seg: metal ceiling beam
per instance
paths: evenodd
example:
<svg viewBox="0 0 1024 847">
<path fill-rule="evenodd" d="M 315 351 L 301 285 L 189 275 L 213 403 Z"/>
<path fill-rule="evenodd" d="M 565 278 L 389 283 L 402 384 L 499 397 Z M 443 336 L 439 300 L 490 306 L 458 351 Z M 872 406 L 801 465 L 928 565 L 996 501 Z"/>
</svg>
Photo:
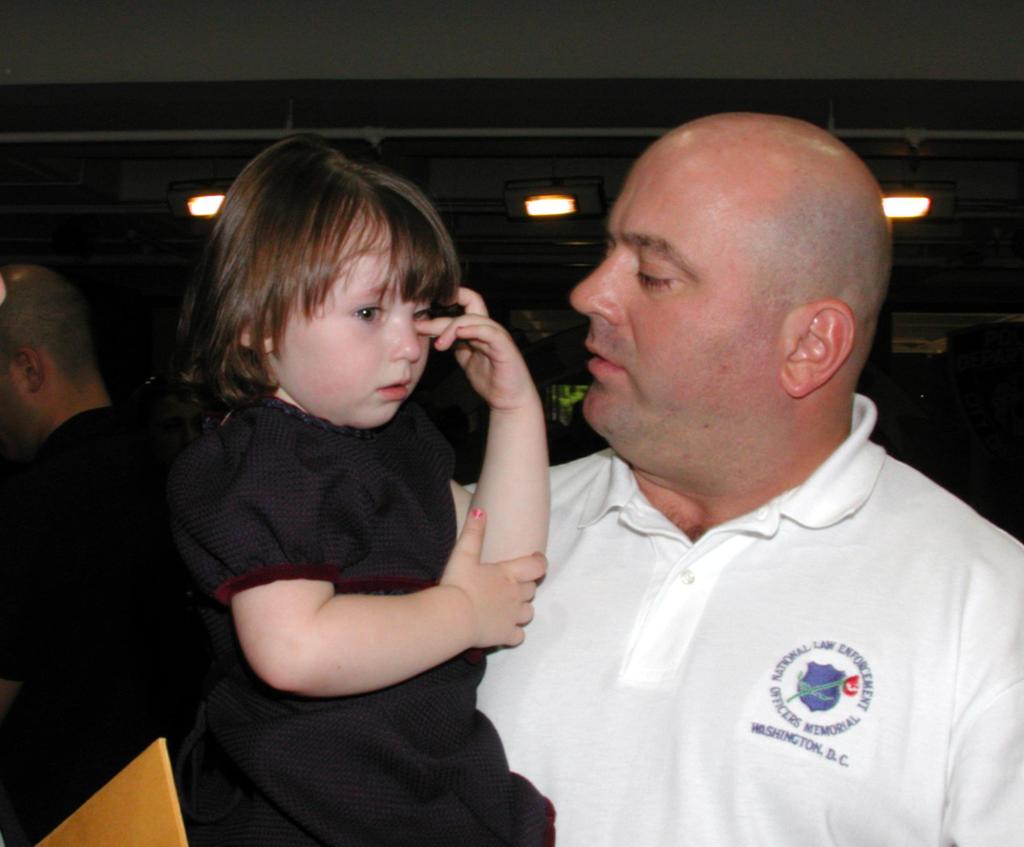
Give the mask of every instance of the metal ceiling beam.
<svg viewBox="0 0 1024 847">
<path fill-rule="evenodd" d="M 656 138 L 669 131 L 672 127 L 563 127 L 535 128 L 513 127 L 426 127 L 412 128 L 364 127 L 291 127 L 253 129 L 127 130 L 0 132 L 0 144 L 114 143 L 131 142 L 255 141 L 276 139 L 299 132 L 312 132 L 329 139 L 356 140 L 375 146 L 387 140 L 401 139 L 519 138 Z M 899 140 L 916 147 L 928 141 L 1024 141 L 1024 130 L 933 130 L 925 128 L 831 128 L 831 133 L 844 140 Z"/>
</svg>

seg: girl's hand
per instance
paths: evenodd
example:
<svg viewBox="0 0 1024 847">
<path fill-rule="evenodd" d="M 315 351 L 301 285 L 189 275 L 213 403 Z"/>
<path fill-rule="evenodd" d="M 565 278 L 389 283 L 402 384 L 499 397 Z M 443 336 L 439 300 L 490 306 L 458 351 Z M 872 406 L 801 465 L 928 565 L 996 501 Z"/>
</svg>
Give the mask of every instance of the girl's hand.
<svg viewBox="0 0 1024 847">
<path fill-rule="evenodd" d="M 459 290 L 457 302 L 465 308 L 465 315 L 453 318 L 437 318 L 417 323 L 421 334 L 436 336 L 434 347 L 438 350 L 454 349 L 455 358 L 464 371 L 472 387 L 488 404 L 492 410 L 505 411 L 515 410 L 535 402 L 536 390 L 525 361 L 508 332 L 489 317 L 483 299 L 474 291 L 464 287 Z"/>
<path fill-rule="evenodd" d="M 538 581 L 544 574 L 547 565 L 544 556 L 539 553 L 497 563 L 480 563 L 480 557 L 486 520 L 482 509 L 471 509 L 464 528 L 454 547 L 440 582 L 441 587 L 459 591 L 465 599 L 469 641 L 474 647 L 513 646 L 520 644 L 525 636 L 523 628 L 533 617 L 532 603 Z"/>
</svg>

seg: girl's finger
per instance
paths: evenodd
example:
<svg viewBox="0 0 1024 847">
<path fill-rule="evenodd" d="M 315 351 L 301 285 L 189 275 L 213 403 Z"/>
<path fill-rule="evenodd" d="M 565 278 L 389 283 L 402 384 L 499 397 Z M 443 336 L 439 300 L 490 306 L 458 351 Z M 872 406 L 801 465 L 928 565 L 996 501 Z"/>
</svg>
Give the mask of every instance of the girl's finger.
<svg viewBox="0 0 1024 847">
<path fill-rule="evenodd" d="M 436 318 L 424 318 L 420 319 L 415 322 L 415 328 L 418 334 L 434 337 L 439 337 L 450 324 L 454 318 L 444 317 L 438 317 Z"/>
<path fill-rule="evenodd" d="M 460 535 L 456 541 L 453 552 L 467 553 L 479 560 L 486 524 L 486 515 L 482 509 L 475 507 L 470 509 L 467 520 Z"/>
<path fill-rule="evenodd" d="M 471 289 L 464 287 L 460 287 L 458 295 L 457 302 L 465 308 L 466 314 L 488 316 L 488 312 L 483 299 L 478 293 Z"/>
<path fill-rule="evenodd" d="M 453 319 L 449 325 L 438 335 L 434 345 L 437 350 L 444 350 L 453 345 L 457 340 L 472 341 L 478 341 L 490 344 L 496 338 L 496 333 L 500 331 L 494 323 L 488 319 L 481 320 L 479 315 L 466 315 L 460 318 Z"/>
</svg>

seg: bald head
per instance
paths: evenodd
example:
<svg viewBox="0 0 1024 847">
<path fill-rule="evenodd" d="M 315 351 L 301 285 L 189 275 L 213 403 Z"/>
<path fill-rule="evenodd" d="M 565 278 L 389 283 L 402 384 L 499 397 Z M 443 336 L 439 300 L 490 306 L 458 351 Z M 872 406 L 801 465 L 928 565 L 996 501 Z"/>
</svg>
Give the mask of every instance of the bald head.
<svg viewBox="0 0 1024 847">
<path fill-rule="evenodd" d="M 788 307 L 819 298 L 835 297 L 849 304 L 857 320 L 858 336 L 853 358 L 858 369 L 867 354 L 878 313 L 887 288 L 891 257 L 890 227 L 882 211 L 880 186 L 860 158 L 834 136 L 814 125 L 788 117 L 739 113 L 709 116 L 681 126 L 655 143 L 640 161 L 650 156 L 661 160 L 664 167 L 681 168 L 694 178 L 706 179 L 717 194 L 714 202 L 727 211 L 733 244 L 747 254 L 763 292 L 770 300 Z"/>
<path fill-rule="evenodd" d="M 0 358 L 7 361 L 18 348 L 25 346 L 47 350 L 64 373 L 73 378 L 97 371 L 88 304 L 80 291 L 61 275 L 45 267 L 33 265 L 7 265 L 0 269 L 7 295 L 0 306 Z"/>
<path fill-rule="evenodd" d="M 58 426 L 78 413 L 110 404 L 110 399 L 97 366 L 87 302 L 73 285 L 54 271 L 35 265 L 8 265 L 0 268 L 4 295 L 0 300 L 0 455 L 14 461 L 30 461 L 41 445 Z"/>
</svg>

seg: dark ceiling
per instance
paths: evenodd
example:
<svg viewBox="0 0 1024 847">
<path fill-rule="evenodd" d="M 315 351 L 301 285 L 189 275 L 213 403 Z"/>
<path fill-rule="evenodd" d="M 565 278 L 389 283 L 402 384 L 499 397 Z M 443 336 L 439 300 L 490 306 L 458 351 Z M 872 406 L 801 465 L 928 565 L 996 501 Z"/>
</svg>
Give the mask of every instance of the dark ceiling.
<svg viewBox="0 0 1024 847">
<path fill-rule="evenodd" d="M 172 218 L 166 203 L 166 186 L 176 180 L 232 177 L 263 146 L 291 130 L 319 130 L 352 156 L 377 158 L 422 183 L 444 213 L 474 280 L 502 308 L 561 308 L 569 288 L 602 251 L 602 221 L 525 223 L 506 219 L 502 194 L 505 181 L 533 177 L 599 176 L 612 200 L 632 159 L 661 131 L 696 116 L 718 111 L 744 110 L 788 113 L 831 128 L 861 154 L 881 179 L 947 183 L 956 193 L 956 207 L 945 219 L 898 225 L 893 297 L 945 307 L 1024 310 L 1024 83 L 873 80 L 559 80 L 308 81 L 0 86 L 0 263 L 27 261 L 57 266 L 88 285 L 126 288 L 163 302 L 178 296 L 208 225 Z"/>
</svg>

